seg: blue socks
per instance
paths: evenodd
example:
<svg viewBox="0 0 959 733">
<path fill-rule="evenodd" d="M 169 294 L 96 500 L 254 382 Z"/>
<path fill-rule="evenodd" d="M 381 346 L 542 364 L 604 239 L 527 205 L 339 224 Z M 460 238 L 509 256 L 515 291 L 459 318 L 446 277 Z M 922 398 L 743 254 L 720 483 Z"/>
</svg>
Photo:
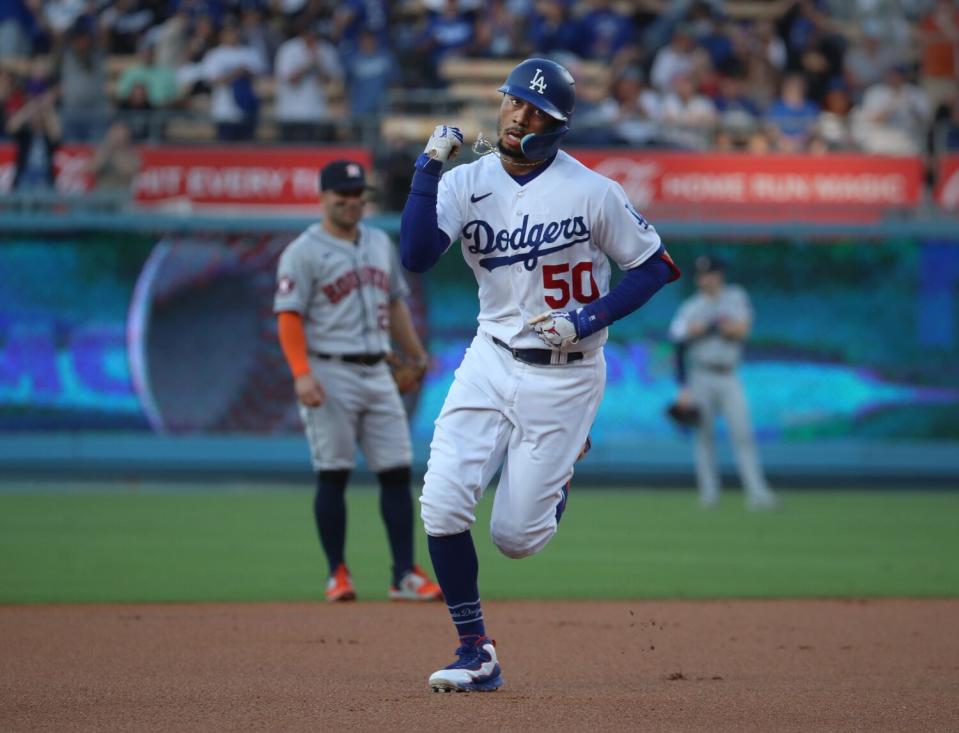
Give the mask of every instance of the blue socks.
<svg viewBox="0 0 959 733">
<path fill-rule="evenodd" d="M 410 467 L 401 467 L 378 473 L 380 487 L 380 511 L 385 526 L 393 560 L 393 584 L 397 585 L 401 577 L 413 567 L 413 508 L 410 490 Z M 345 499 L 345 492 L 350 474 L 350 470 L 322 470 L 317 475 L 317 490 L 314 500 L 314 515 L 320 541 L 327 558 L 331 576 L 344 560 L 347 513 Z"/>
<path fill-rule="evenodd" d="M 458 534 L 440 537 L 428 536 L 428 546 L 435 574 L 459 637 L 476 636 L 485 636 L 485 629 L 478 588 L 478 561 L 470 530 Z"/>
<path fill-rule="evenodd" d="M 317 474 L 317 490 L 314 500 L 314 515 L 320 541 L 328 560 L 331 576 L 344 560 L 344 551 L 346 528 L 346 506 L 344 497 L 350 470 L 323 470 Z"/>
<path fill-rule="evenodd" d="M 410 489 L 411 472 L 409 467 L 400 467 L 376 474 L 380 485 L 380 512 L 386 528 L 393 561 L 392 574 L 394 587 L 398 587 L 401 577 L 413 568 L 413 507 Z"/>
</svg>

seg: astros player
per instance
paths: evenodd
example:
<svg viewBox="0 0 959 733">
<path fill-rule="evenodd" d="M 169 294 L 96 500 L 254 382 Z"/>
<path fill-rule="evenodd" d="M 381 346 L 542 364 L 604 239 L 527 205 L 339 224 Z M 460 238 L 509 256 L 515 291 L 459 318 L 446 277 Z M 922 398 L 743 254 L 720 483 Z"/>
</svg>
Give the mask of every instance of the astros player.
<svg viewBox="0 0 959 733">
<path fill-rule="evenodd" d="M 444 163 L 458 152 L 464 139 L 456 127 L 438 125 L 416 164 L 410 194 L 401 219 L 400 251 L 403 264 L 412 271 L 426 272 L 456 240 L 479 285 L 479 330 L 461 362 L 436 424 L 420 503 L 431 559 L 460 640 L 456 662 L 429 677 L 433 691 L 491 691 L 503 684 L 495 646 L 486 633 L 478 586 L 478 564 L 471 533 L 476 504 L 497 470 L 502 470 L 494 501 L 490 528 L 493 541 L 507 557 L 520 558 L 539 552 L 551 539 L 565 508 L 574 464 L 584 448 L 604 390 L 606 326 L 640 307 L 661 287 L 679 276 L 655 229 L 632 207 L 620 185 L 590 170 L 558 148 L 569 128 L 575 100 L 574 80 L 564 66 L 534 57 L 515 66 L 502 86 L 496 144 L 490 154 L 441 174 Z M 627 273 L 619 285 L 610 292 L 610 258 Z"/>
<path fill-rule="evenodd" d="M 391 600 L 434 600 L 442 596 L 440 590 L 413 561 L 413 513 L 410 486 L 411 441 L 405 411 L 386 361 L 392 340 L 426 369 L 427 355 L 415 331 L 404 298 L 409 293 L 387 234 L 361 224 L 366 186 L 364 168 L 352 161 L 335 161 L 321 170 L 320 184 L 325 216 L 286 247 L 279 261 L 275 302 L 280 342 L 294 378 L 294 388 L 317 476 L 314 512 L 318 533 L 331 570 L 325 594 L 329 601 L 352 600 L 357 596 L 344 558 L 346 521 L 345 490 L 354 461 L 357 440 L 380 485 L 380 507 L 393 557 Z"/>
<path fill-rule="evenodd" d="M 683 387 L 677 400 L 681 404 L 695 405 L 699 410 L 700 417 L 695 440 L 695 462 L 700 504 L 707 509 L 719 503 L 720 477 L 715 450 L 714 423 L 721 414 L 728 425 L 748 509 L 767 509 L 776 507 L 777 500 L 767 484 L 759 462 L 746 400 L 737 369 L 742 357 L 743 344 L 751 329 L 752 309 L 748 295 L 741 286 L 725 283 L 724 264 L 716 257 L 702 256 L 695 261 L 697 292 L 681 304 L 670 326 L 670 336 L 677 348 L 678 380 Z"/>
</svg>

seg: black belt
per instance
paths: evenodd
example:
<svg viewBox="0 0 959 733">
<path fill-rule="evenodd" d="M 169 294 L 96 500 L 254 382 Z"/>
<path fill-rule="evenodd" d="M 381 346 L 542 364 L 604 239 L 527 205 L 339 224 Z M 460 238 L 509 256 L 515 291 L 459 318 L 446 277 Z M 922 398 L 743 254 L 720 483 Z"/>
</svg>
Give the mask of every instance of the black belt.
<svg viewBox="0 0 959 733">
<path fill-rule="evenodd" d="M 313 352 L 315 357 L 325 360 L 332 360 L 368 366 L 372 366 L 377 364 L 384 360 L 385 354 L 381 353 L 375 354 L 330 354 L 318 352 Z"/>
<path fill-rule="evenodd" d="M 697 367 L 713 373 L 722 374 L 727 374 L 733 372 L 733 367 L 734 366 L 710 363 L 701 363 L 696 365 Z"/>
<path fill-rule="evenodd" d="M 523 349 L 511 347 L 496 337 L 491 337 L 493 342 L 500 347 L 511 353 L 514 359 L 530 364 L 537 365 L 553 365 L 553 354 L 562 352 L 557 352 L 547 349 L 535 349 L 531 348 Z M 565 363 L 577 361 L 583 358 L 584 354 L 581 352 L 564 352 Z"/>
</svg>

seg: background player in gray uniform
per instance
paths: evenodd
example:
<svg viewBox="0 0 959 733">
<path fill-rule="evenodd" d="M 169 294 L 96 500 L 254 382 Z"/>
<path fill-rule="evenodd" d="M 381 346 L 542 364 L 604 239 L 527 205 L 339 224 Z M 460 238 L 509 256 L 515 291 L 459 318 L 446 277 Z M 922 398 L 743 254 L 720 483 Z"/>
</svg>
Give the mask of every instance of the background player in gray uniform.
<svg viewBox="0 0 959 733">
<path fill-rule="evenodd" d="M 314 511 L 320 539 L 331 569 L 325 597 L 330 601 L 353 600 L 356 594 L 344 557 L 346 520 L 345 491 L 350 471 L 354 468 L 357 440 L 380 485 L 380 506 L 393 558 L 391 598 L 397 600 L 433 600 L 441 597 L 441 591 L 413 561 L 413 512 L 410 488 L 411 441 L 406 413 L 387 361 L 393 341 L 426 372 L 427 355 L 415 331 L 404 299 L 409 291 L 400 270 L 394 246 L 385 233 L 361 224 L 366 186 L 364 168 L 352 161 L 335 161 L 321 170 L 320 185 L 325 214 L 321 222 L 311 226 L 285 249 L 279 261 L 274 309 L 277 314 L 280 342 L 294 378 L 294 387 L 318 480 Z"/>
<path fill-rule="evenodd" d="M 696 430 L 695 453 L 696 472 L 700 503 L 705 507 L 715 506 L 719 501 L 720 478 L 715 445 L 715 420 L 721 414 L 727 422 L 747 505 L 755 509 L 773 508 L 777 500 L 768 486 L 759 463 L 747 404 L 737 369 L 742 357 L 743 344 L 751 330 L 753 314 L 748 295 L 742 287 L 725 283 L 723 263 L 715 257 L 701 256 L 694 262 L 698 292 L 683 302 L 670 325 L 670 337 L 676 345 L 678 377 L 682 387 L 677 403 L 697 407 L 701 416 Z"/>
</svg>

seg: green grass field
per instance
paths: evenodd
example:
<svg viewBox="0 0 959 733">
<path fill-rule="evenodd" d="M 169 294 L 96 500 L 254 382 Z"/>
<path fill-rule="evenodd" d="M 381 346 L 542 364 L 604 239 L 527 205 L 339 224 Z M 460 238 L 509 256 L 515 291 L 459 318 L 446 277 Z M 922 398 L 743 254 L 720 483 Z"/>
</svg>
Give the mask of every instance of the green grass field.
<svg viewBox="0 0 959 733">
<path fill-rule="evenodd" d="M 727 598 L 732 597 L 959 596 L 959 492 L 786 492 L 781 512 L 745 513 L 738 494 L 727 495 L 718 511 L 699 511 L 691 491 L 575 490 L 560 532 L 541 555 L 516 562 L 498 554 L 487 535 L 491 495 L 485 497 L 474 533 L 481 560 L 481 586 L 484 598 Z M 249 601 L 320 599 L 327 570 L 312 525 L 311 493 L 286 488 L 206 491 L 179 485 L 165 489 L 25 493 L 9 486 L 0 495 L 0 603 L 58 602 Z M 348 493 L 349 521 L 347 556 L 361 599 L 382 600 L 386 595 L 389 561 L 374 490 L 354 488 Z M 417 558 L 429 568 L 421 525 L 417 522 Z"/>
</svg>

